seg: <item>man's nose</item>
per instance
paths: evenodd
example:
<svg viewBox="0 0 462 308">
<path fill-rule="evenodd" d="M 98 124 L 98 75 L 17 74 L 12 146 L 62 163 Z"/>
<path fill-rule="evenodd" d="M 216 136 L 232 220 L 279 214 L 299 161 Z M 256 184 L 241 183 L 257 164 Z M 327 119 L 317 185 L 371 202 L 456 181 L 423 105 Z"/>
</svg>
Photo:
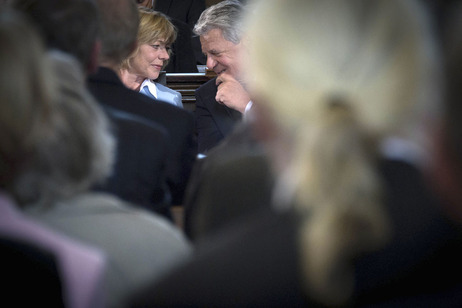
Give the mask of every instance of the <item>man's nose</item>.
<svg viewBox="0 0 462 308">
<path fill-rule="evenodd" d="M 216 66 L 217 62 L 214 58 L 215 57 L 209 56 L 207 56 L 207 58 L 206 65 L 208 69 L 212 69 Z"/>
</svg>

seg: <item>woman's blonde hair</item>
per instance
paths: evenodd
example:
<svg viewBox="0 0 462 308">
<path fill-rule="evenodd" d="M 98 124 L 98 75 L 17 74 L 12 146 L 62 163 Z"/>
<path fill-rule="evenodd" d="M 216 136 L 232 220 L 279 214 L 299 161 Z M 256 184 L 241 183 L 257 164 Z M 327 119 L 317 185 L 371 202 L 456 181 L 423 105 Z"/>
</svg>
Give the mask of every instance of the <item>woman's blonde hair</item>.
<svg viewBox="0 0 462 308">
<path fill-rule="evenodd" d="M 131 60 L 138 55 L 140 46 L 144 44 L 152 44 L 161 39 L 165 45 L 168 46 L 172 45 L 175 41 L 177 37 L 177 30 L 170 20 L 165 14 L 143 7 L 139 7 L 140 21 L 138 32 L 137 41 L 138 46 L 135 51 L 131 53 L 131 55 L 121 62 L 121 69 L 126 69 L 130 68 Z M 167 65 L 168 61 L 165 60 L 164 67 Z M 171 49 L 169 49 L 169 55 L 171 55 Z"/>
<path fill-rule="evenodd" d="M 353 282 L 352 260 L 363 252 L 376 249 L 385 243 L 391 231 L 383 205 L 384 190 L 377 169 L 380 143 L 389 136 L 398 135 L 414 138 L 420 121 L 429 112 L 438 89 L 438 65 L 434 45 L 429 36 L 430 32 L 421 7 L 414 1 L 390 0 L 290 0 L 286 1 L 262 0 L 253 8 L 254 14 L 248 14 L 246 21 L 250 55 L 245 66 L 248 70 L 247 81 L 250 91 L 269 112 L 276 124 L 291 141 L 287 153 L 290 157 L 285 176 L 293 185 L 295 202 L 303 220 L 300 230 L 301 261 L 306 289 L 310 295 L 327 304 L 340 304 L 352 294 Z"/>
</svg>

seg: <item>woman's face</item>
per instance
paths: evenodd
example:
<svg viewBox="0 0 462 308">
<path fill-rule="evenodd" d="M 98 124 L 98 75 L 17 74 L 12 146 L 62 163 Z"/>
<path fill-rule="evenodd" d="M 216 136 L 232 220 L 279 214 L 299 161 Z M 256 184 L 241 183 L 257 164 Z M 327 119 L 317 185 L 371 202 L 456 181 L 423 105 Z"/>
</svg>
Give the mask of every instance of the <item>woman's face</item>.
<svg viewBox="0 0 462 308">
<path fill-rule="evenodd" d="M 158 78 L 160 72 L 163 68 L 169 58 L 168 50 L 170 49 L 170 46 L 166 46 L 160 39 L 153 44 L 144 44 L 140 45 L 139 51 L 137 55 L 132 59 L 131 64 L 130 72 L 144 78 L 154 79 Z"/>
</svg>

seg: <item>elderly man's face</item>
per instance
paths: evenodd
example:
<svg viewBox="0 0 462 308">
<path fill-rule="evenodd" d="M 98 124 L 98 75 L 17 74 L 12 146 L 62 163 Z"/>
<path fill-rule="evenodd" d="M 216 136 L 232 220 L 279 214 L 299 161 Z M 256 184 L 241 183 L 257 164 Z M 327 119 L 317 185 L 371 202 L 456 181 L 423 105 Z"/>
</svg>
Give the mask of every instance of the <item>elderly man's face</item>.
<svg viewBox="0 0 462 308">
<path fill-rule="evenodd" d="M 207 56 L 207 60 L 206 64 L 207 68 L 211 69 L 219 75 L 225 71 L 230 74 L 235 78 L 239 78 L 241 60 L 242 44 L 240 43 L 236 45 L 229 41 L 228 41 L 223 37 L 221 29 L 212 29 L 207 34 L 200 36 L 200 39 L 203 53 Z"/>
</svg>

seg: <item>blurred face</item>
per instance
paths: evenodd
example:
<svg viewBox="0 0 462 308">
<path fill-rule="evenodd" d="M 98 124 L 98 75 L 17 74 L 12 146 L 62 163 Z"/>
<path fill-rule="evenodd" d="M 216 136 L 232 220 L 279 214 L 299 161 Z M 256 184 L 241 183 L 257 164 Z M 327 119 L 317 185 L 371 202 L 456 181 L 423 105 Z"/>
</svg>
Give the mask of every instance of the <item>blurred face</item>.
<svg viewBox="0 0 462 308">
<path fill-rule="evenodd" d="M 131 64 L 130 72 L 143 78 L 156 79 L 158 78 L 160 72 L 169 58 L 168 50 L 170 49 L 170 46 L 166 46 L 162 41 L 157 41 L 153 44 L 144 44 L 140 45 L 139 51 L 137 55 L 132 59 Z"/>
<path fill-rule="evenodd" d="M 200 39 L 203 53 L 207 56 L 207 60 L 206 64 L 207 68 L 212 69 L 218 75 L 226 71 L 235 78 L 238 78 L 240 74 L 240 57 L 242 47 L 240 43 L 236 45 L 229 41 L 228 41 L 223 37 L 221 29 L 212 29 L 207 34 L 200 36 Z"/>
</svg>

